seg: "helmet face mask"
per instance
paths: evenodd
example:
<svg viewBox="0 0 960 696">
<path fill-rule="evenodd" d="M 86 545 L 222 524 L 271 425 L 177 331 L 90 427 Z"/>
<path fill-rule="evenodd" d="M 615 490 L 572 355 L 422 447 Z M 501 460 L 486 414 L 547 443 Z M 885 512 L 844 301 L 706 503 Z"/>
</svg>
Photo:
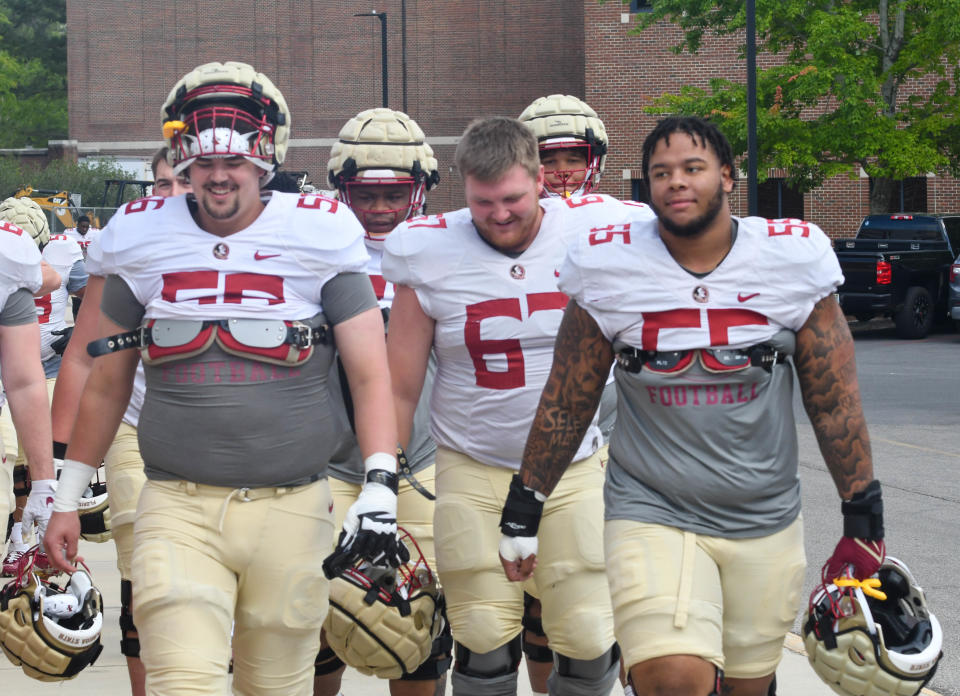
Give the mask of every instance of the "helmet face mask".
<svg viewBox="0 0 960 696">
<path fill-rule="evenodd" d="M 572 195 L 585 195 L 597 188 L 605 164 L 608 142 L 604 125 L 593 109 L 575 96 L 556 94 L 536 99 L 518 117 L 537 136 L 542 160 L 549 158 L 550 150 L 577 148 L 586 148 L 586 162 L 583 170 L 569 169 L 558 170 L 552 180 L 548 174 L 542 197 L 568 197 Z M 582 170 L 583 179 L 578 178 Z"/>
<path fill-rule="evenodd" d="M 380 242 L 393 228 L 387 229 L 388 215 L 392 215 L 394 226 L 412 217 L 422 214 L 425 203 L 425 194 L 439 183 L 438 167 L 433 152 L 418 124 L 404 113 L 384 108 L 364 110 L 343 126 L 333 147 L 328 165 L 328 180 L 337 191 L 339 196 L 356 214 L 365 228 L 367 240 Z M 394 189 L 392 198 L 386 197 L 375 212 L 364 206 L 371 196 L 365 195 L 363 187 L 406 185 L 409 193 L 401 200 L 395 193 L 400 189 Z"/>
<path fill-rule="evenodd" d="M 339 197 L 351 208 L 362 224 L 367 238 L 374 241 L 381 241 L 400 223 L 419 214 L 423 210 L 425 194 L 425 185 L 424 181 L 417 182 L 410 176 L 396 176 L 395 172 L 388 170 L 379 173 L 374 170 L 368 170 L 363 177 L 345 181 L 339 190 Z"/>
<path fill-rule="evenodd" d="M 284 161 L 289 135 L 291 118 L 283 96 L 268 78 L 244 63 L 228 62 L 202 64 L 186 75 L 174 86 L 162 108 L 163 132 L 169 148 L 168 159 L 176 174 L 183 173 L 196 158 L 226 157 L 242 157 L 268 172 L 267 181 L 276 167 Z"/>
<path fill-rule="evenodd" d="M 809 661 L 820 678 L 839 694 L 859 696 L 869 693 L 916 694 L 933 676 L 942 653 L 942 630 L 936 617 L 927 607 L 923 591 L 905 565 L 895 558 L 887 557 L 878 573 L 880 596 L 875 592 L 857 587 L 839 587 L 835 584 L 823 584 L 814 591 L 802 625 L 804 640 Z"/>
<path fill-rule="evenodd" d="M 566 198 L 576 195 L 585 195 L 593 189 L 593 181 L 598 178 L 599 156 L 594 154 L 590 145 L 583 141 L 561 140 L 555 142 L 548 142 L 540 144 L 540 154 L 541 162 L 544 166 L 544 196 L 556 196 Z"/>
</svg>

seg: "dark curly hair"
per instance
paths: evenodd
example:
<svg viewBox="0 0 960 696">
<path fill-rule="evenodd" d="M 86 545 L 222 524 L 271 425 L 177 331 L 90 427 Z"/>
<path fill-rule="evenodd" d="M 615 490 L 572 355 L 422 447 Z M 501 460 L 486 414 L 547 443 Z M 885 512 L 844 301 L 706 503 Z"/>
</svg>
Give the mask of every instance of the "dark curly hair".
<svg viewBox="0 0 960 696">
<path fill-rule="evenodd" d="M 734 161 L 731 145 L 727 139 L 715 124 L 702 118 L 694 116 L 671 116 L 661 120 L 645 139 L 642 150 L 642 169 L 644 180 L 649 183 L 649 163 L 652 152 L 657 144 L 662 140 L 668 145 L 671 134 L 679 132 L 689 135 L 695 143 L 710 147 L 718 157 L 721 165 L 728 165 L 730 174 L 735 186 L 737 179 L 737 168 Z"/>
</svg>

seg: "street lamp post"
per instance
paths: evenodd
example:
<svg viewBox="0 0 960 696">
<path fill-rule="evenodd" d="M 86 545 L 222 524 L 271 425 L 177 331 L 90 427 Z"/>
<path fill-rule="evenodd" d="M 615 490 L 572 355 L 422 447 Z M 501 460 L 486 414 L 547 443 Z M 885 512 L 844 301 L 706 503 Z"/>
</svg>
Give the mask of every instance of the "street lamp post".
<svg viewBox="0 0 960 696">
<path fill-rule="evenodd" d="M 747 114 L 748 184 L 748 215 L 753 216 L 757 215 L 758 209 L 757 166 L 758 155 L 757 148 L 756 77 L 756 41 L 755 18 L 755 0 L 746 0 L 746 58 L 747 82 L 746 86 Z"/>
<path fill-rule="evenodd" d="M 380 20 L 381 28 L 381 57 L 382 79 L 382 106 L 388 109 L 388 67 L 387 44 L 387 13 L 373 10 L 369 13 L 354 14 L 355 17 L 375 17 Z"/>
</svg>

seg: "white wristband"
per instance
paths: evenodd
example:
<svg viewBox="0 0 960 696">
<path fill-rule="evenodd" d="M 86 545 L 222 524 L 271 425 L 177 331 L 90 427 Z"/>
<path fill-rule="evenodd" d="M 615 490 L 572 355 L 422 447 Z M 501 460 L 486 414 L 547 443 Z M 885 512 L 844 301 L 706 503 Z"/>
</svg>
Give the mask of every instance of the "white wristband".
<svg viewBox="0 0 960 696">
<path fill-rule="evenodd" d="M 71 512 L 77 510 L 81 498 L 86 489 L 90 484 L 91 479 L 96 469 L 76 460 L 65 459 L 60 473 L 59 482 L 54 500 L 53 512 Z"/>
<path fill-rule="evenodd" d="M 391 473 L 396 473 L 397 469 L 396 454 L 381 452 L 376 452 L 365 458 L 364 463 L 364 471 L 365 475 L 374 469 L 385 470 Z"/>
</svg>

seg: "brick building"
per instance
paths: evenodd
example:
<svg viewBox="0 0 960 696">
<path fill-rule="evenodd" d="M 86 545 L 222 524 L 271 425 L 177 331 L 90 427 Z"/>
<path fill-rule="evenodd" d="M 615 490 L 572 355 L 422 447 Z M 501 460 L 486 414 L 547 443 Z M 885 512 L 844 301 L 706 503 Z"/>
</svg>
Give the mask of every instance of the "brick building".
<svg viewBox="0 0 960 696">
<path fill-rule="evenodd" d="M 324 187 L 328 150 L 342 124 L 361 109 L 382 105 L 381 23 L 370 11 L 387 12 L 389 107 L 406 110 L 421 124 L 439 159 L 442 183 L 428 199 L 431 211 L 462 207 L 462 188 L 452 167 L 456 139 L 472 117 L 501 113 L 515 116 L 536 97 L 557 92 L 579 95 L 594 107 L 605 122 L 611 145 L 601 190 L 619 197 L 643 197 L 639 147 L 656 118 L 640 110 L 663 92 L 677 92 L 684 83 L 705 87 L 710 78 L 745 74 L 744 62 L 736 59 L 736 40 L 710 40 L 698 56 L 674 55 L 668 48 L 679 41 L 679 29 L 665 25 L 631 36 L 631 5 L 609 0 L 602 5 L 593 0 L 486 0 L 477 3 L 458 0 L 293 0 L 177 3 L 113 0 L 88 3 L 67 0 L 70 138 L 77 141 L 80 155 L 106 154 L 145 160 L 160 143 L 159 107 L 175 79 L 202 61 L 235 59 L 250 62 L 270 77 L 284 93 L 293 115 L 292 138 L 285 169 L 309 171 L 314 184 Z M 760 213 L 768 217 L 803 217 L 821 225 L 831 236 L 849 235 L 869 208 L 869 178 L 836 177 L 803 196 L 790 191 L 775 171 L 760 190 Z M 960 211 L 960 185 L 954 179 L 931 176 L 903 183 L 903 207 L 914 210 Z M 735 211 L 746 212 L 745 185 L 734 191 Z M 402 60 L 405 15 L 406 61 Z"/>
</svg>

